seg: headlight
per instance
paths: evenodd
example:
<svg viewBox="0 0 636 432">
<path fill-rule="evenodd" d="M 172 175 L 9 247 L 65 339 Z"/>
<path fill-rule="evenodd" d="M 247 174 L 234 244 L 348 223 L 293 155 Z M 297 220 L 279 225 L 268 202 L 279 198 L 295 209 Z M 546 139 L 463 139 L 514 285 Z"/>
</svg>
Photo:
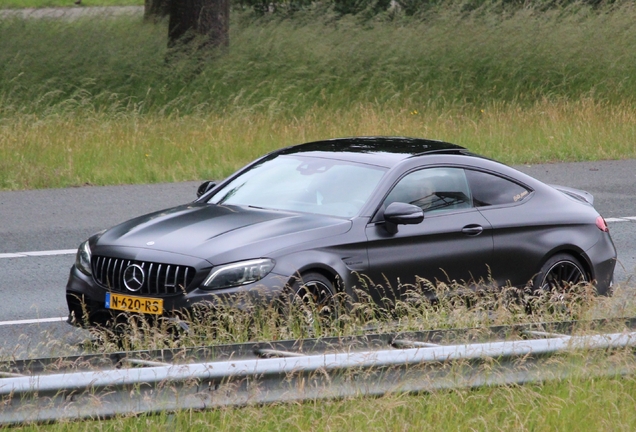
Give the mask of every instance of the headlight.
<svg viewBox="0 0 636 432">
<path fill-rule="evenodd" d="M 271 259 L 255 259 L 251 260 L 228 264 L 213 268 L 210 274 L 203 284 L 202 289 L 219 289 L 243 285 L 255 282 L 266 276 L 274 267 L 275 261 Z"/>
<path fill-rule="evenodd" d="M 76 257 L 75 266 L 83 273 L 89 276 L 92 274 L 91 265 L 91 252 L 88 240 L 80 245 L 77 252 Z"/>
</svg>

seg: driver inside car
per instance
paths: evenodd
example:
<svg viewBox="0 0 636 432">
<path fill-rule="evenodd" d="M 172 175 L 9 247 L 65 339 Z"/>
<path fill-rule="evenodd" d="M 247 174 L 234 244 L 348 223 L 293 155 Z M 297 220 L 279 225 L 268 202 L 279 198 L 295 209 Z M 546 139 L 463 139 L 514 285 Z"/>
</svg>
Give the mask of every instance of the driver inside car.
<svg viewBox="0 0 636 432">
<path fill-rule="evenodd" d="M 394 202 L 402 202 L 418 206 L 424 211 L 431 210 L 436 199 L 435 190 L 433 183 L 430 178 L 423 178 L 417 175 L 418 179 L 413 176 L 407 176 L 398 183 L 384 202 L 385 207 Z"/>
<path fill-rule="evenodd" d="M 413 198 L 409 203 L 417 206 L 425 210 L 430 209 L 436 197 L 434 189 L 432 183 L 426 179 L 421 179 L 415 187 L 415 193 L 413 194 Z"/>
</svg>

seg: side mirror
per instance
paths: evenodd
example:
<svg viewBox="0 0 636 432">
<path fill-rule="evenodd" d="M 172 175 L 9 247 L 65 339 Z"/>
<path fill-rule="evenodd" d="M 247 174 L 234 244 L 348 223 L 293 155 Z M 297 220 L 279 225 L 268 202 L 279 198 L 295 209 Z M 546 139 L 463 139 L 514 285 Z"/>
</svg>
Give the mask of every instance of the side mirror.
<svg viewBox="0 0 636 432">
<path fill-rule="evenodd" d="M 418 224 L 422 222 L 424 218 L 423 210 L 421 208 L 414 205 L 400 202 L 393 202 L 388 206 L 384 212 L 385 227 L 390 234 L 394 234 L 398 232 L 397 225 L 403 225 Z"/>
<path fill-rule="evenodd" d="M 204 182 L 198 187 L 197 192 L 197 198 L 199 198 L 216 186 L 216 182 L 210 181 L 209 180 Z"/>
</svg>

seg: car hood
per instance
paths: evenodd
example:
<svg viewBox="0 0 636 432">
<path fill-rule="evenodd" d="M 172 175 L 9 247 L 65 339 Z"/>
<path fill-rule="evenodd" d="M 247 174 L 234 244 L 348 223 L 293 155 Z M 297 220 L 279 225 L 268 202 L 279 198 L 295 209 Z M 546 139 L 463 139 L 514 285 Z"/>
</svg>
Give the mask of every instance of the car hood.
<svg viewBox="0 0 636 432">
<path fill-rule="evenodd" d="M 233 250 L 259 245 L 251 248 L 256 257 L 262 254 L 262 246 L 265 241 L 269 252 L 297 243 L 347 232 L 351 226 L 351 220 L 319 215 L 243 207 L 193 203 L 142 216 L 120 224 L 108 230 L 99 238 L 97 245 L 107 247 L 130 247 L 182 254 L 208 260 Z"/>
</svg>

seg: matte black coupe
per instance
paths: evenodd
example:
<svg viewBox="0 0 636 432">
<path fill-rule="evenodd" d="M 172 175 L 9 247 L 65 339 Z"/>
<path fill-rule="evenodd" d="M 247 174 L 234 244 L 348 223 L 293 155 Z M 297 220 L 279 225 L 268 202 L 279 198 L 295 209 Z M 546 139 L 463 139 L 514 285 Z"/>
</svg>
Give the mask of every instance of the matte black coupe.
<svg viewBox="0 0 636 432">
<path fill-rule="evenodd" d="M 383 289 L 370 287 L 370 295 L 380 303 L 385 296 L 399 296 L 398 287 L 416 283 L 416 279 L 473 284 L 485 281 L 539 290 L 592 281 L 600 295 L 609 292 L 617 255 L 605 221 L 594 208 L 591 194 L 583 191 L 545 184 L 503 164 L 474 154 L 459 146 L 432 140 L 390 137 L 356 137 L 313 142 L 277 150 L 253 162 L 220 183 L 204 182 L 199 189 L 199 197 L 190 203 L 136 218 L 94 235 L 81 244 L 66 287 L 70 323 L 103 324 L 121 312 L 169 316 L 199 303 L 226 300 L 239 292 L 266 302 L 281 300 L 290 290 L 308 292 L 321 302 L 340 289 L 351 295 L 362 274 Z"/>
</svg>

